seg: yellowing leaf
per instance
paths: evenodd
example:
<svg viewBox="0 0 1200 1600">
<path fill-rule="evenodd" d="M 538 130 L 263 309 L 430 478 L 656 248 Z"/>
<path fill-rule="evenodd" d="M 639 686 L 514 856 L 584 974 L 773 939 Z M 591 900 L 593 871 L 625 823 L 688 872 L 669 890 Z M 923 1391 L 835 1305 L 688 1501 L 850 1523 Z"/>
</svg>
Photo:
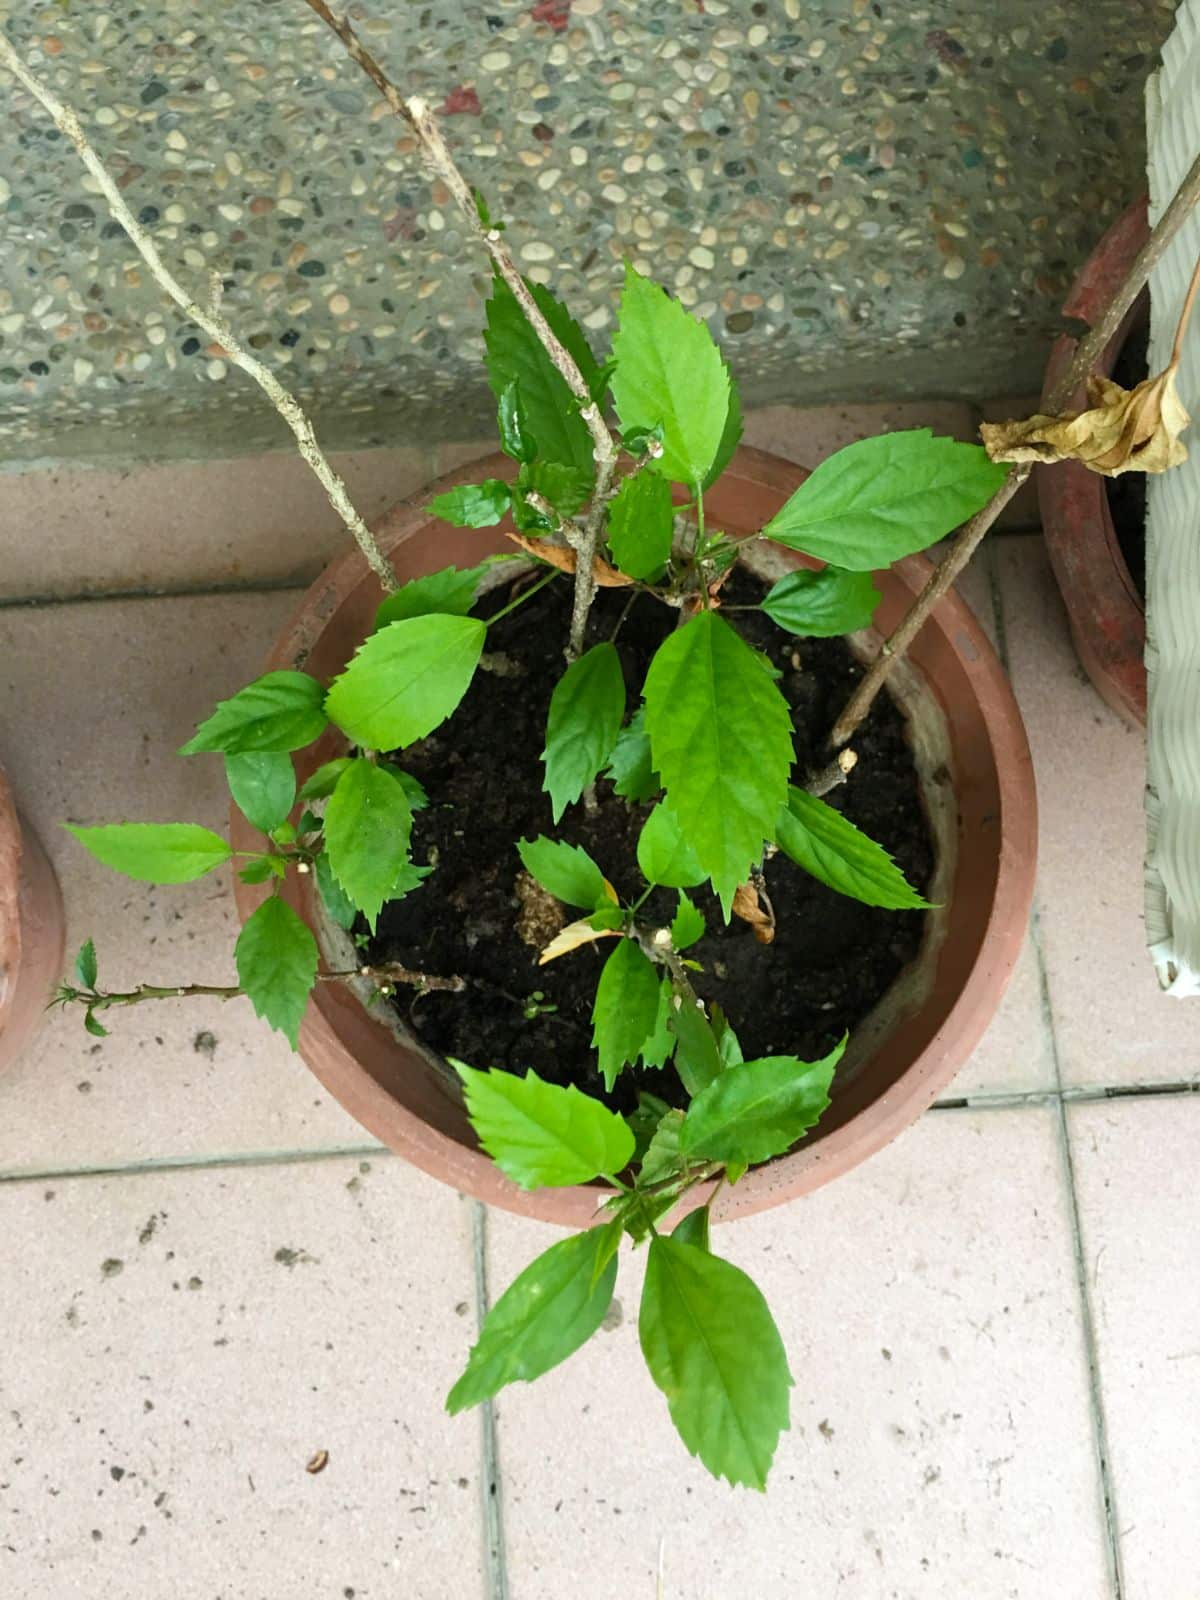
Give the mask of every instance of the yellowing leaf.
<svg viewBox="0 0 1200 1600">
<path fill-rule="evenodd" d="M 1055 416 L 1039 414 L 1024 420 L 981 424 L 980 433 L 989 456 L 996 462 L 1054 462 L 1072 458 L 1100 475 L 1114 477 L 1130 470 L 1157 474 L 1185 461 L 1188 453 L 1179 436 L 1190 421 L 1175 388 L 1177 362 L 1172 362 L 1164 371 L 1127 390 L 1104 376 L 1093 376 L 1088 383 L 1089 409 Z"/>
<path fill-rule="evenodd" d="M 587 943 L 604 938 L 617 936 L 619 930 L 611 929 L 598 929 L 592 926 L 590 920 L 582 919 L 568 925 L 547 944 L 539 956 L 538 965 L 543 965 L 578 948 Z"/>
</svg>

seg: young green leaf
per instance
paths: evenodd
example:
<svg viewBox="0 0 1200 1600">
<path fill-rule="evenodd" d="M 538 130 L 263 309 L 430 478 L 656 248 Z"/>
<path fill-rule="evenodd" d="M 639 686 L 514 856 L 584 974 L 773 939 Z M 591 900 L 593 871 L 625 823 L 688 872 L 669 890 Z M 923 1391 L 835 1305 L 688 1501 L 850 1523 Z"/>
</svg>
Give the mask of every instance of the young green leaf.
<svg viewBox="0 0 1200 1600">
<path fill-rule="evenodd" d="M 673 991 L 670 978 L 664 975 L 660 980 L 658 1002 L 653 1030 L 641 1048 L 640 1055 L 640 1065 L 650 1069 L 661 1068 L 669 1061 L 676 1048 L 676 1038 L 670 1026 L 673 998 Z"/>
<path fill-rule="evenodd" d="M 697 1159 L 752 1164 L 765 1161 L 787 1150 L 816 1123 L 830 1103 L 828 1091 L 846 1043 L 845 1038 L 819 1062 L 807 1063 L 791 1056 L 766 1057 L 728 1068 L 691 1102 L 680 1144 L 686 1154 Z"/>
<path fill-rule="evenodd" d="M 528 421 L 523 412 L 518 381 L 514 379 L 505 386 L 498 399 L 497 421 L 501 445 L 504 452 L 520 463 L 531 462 L 537 454 L 537 445 L 528 428 Z"/>
<path fill-rule="evenodd" d="M 651 1243 L 639 1320 L 640 1343 L 652 1378 L 667 1399 L 672 1420 L 684 1442 L 714 1476 L 763 1491 L 780 1433 L 789 1426 L 789 1390 L 793 1383 L 781 1337 L 760 1291 L 743 1271 L 694 1245 L 675 1238 L 656 1237 Z"/>
<path fill-rule="evenodd" d="M 366 760 L 358 758 L 344 771 L 327 805 L 325 816 L 325 852 L 335 877 L 352 902 L 363 912 L 373 930 L 378 913 L 408 860 L 412 821 L 411 809 L 402 785 L 387 771 Z"/>
<path fill-rule="evenodd" d="M 128 823 L 86 827 L 66 824 L 67 829 L 104 865 L 140 881 L 157 884 L 176 884 L 194 880 L 230 859 L 233 852 L 228 843 L 210 830 L 195 824 L 149 824 Z"/>
<path fill-rule="evenodd" d="M 592 1014 L 593 1032 L 592 1043 L 599 1053 L 599 1068 L 610 1091 L 624 1065 L 634 1062 L 654 1032 L 659 1008 L 659 979 L 655 966 L 632 939 L 622 938 L 616 944 L 601 973 Z"/>
<path fill-rule="evenodd" d="M 619 1217 L 625 1230 L 636 1245 L 644 1241 L 653 1231 L 655 1224 L 675 1207 L 683 1184 L 682 1175 L 653 1194 L 639 1190 L 620 1195 L 604 1208 Z"/>
<path fill-rule="evenodd" d="M 237 873 L 241 881 L 248 884 L 257 884 L 262 883 L 273 877 L 280 879 L 286 877 L 286 864 L 283 858 L 277 855 L 263 854 L 253 859 Z"/>
<path fill-rule="evenodd" d="M 551 361 L 507 284 L 497 276 L 487 306 L 486 347 L 488 380 L 497 401 L 511 382 L 517 381 L 529 427 L 545 459 L 582 468 L 591 477 L 594 471 L 592 438 L 565 381 Z M 574 358 L 589 389 L 599 370 L 583 333 L 566 310 L 545 287 L 527 281 L 526 285 L 555 335 Z"/>
<path fill-rule="evenodd" d="M 555 1367 L 581 1347 L 600 1325 L 612 1299 L 617 1272 L 615 1252 L 603 1263 L 599 1258 L 609 1242 L 608 1230 L 597 1227 L 556 1242 L 524 1270 L 490 1310 L 463 1373 L 447 1397 L 446 1406 L 451 1415 L 491 1397 L 512 1381 L 532 1381 Z"/>
<path fill-rule="evenodd" d="M 677 1040 L 675 1059 L 676 1070 L 689 1096 L 696 1097 L 726 1069 L 713 1030 L 702 1010 L 687 994 L 673 996 L 667 1025 Z"/>
<path fill-rule="evenodd" d="M 468 689 L 483 648 L 487 625 L 477 618 L 446 615 L 428 615 L 395 622 L 369 637 L 333 684 L 326 699 L 327 715 L 357 743 L 373 750 L 399 749 L 424 737 L 453 713 Z"/>
<path fill-rule="evenodd" d="M 622 1118 L 573 1086 L 565 1088 L 545 1082 L 532 1070 L 523 1077 L 499 1070 L 480 1071 L 451 1060 L 463 1081 L 468 1115 L 484 1149 L 508 1177 L 525 1189 L 585 1183 L 598 1176 L 614 1176 L 626 1166 L 634 1150 L 634 1136 Z"/>
<path fill-rule="evenodd" d="M 755 651 L 718 615 L 706 611 L 668 636 L 652 660 L 645 683 L 646 722 L 654 764 L 666 787 L 668 801 L 704 871 L 710 875 L 728 916 L 733 897 L 761 855 L 764 840 L 773 838 L 793 757 L 789 707 Z"/>
<path fill-rule="evenodd" d="M 681 1243 L 690 1245 L 705 1252 L 710 1252 L 710 1209 L 708 1205 L 703 1205 L 688 1213 L 673 1229 L 671 1237 Z"/>
<path fill-rule="evenodd" d="M 907 881 L 888 853 L 828 803 L 798 788 L 790 788 L 787 806 L 779 813 L 777 837 L 780 848 L 804 870 L 838 892 L 872 905 L 888 909 L 929 909 L 929 904 Z"/>
<path fill-rule="evenodd" d="M 681 952 L 687 949 L 703 937 L 705 930 L 705 921 L 703 916 L 686 894 L 680 891 L 677 911 L 671 925 L 672 942 L 676 951 Z"/>
<path fill-rule="evenodd" d="M 684 1112 L 671 1108 L 663 1117 L 657 1127 L 643 1158 L 638 1178 L 639 1187 L 655 1185 L 682 1172 L 684 1165 L 680 1144 L 680 1133 L 685 1121 Z"/>
<path fill-rule="evenodd" d="M 1008 468 L 991 462 L 982 446 L 934 436 L 929 429 L 915 429 L 859 441 L 843 448 L 820 464 L 762 531 L 765 537 L 841 567 L 866 572 L 877 570 L 938 541 L 981 508 L 1004 482 Z"/>
<path fill-rule="evenodd" d="M 834 637 L 868 627 L 881 597 L 870 572 L 851 572 L 830 565 L 819 571 L 801 569 L 788 574 L 777 582 L 763 599 L 762 608 L 779 626 L 798 636 Z"/>
<path fill-rule="evenodd" d="M 640 706 L 630 721 L 619 733 L 606 770 L 613 782 L 615 794 L 631 802 L 638 803 L 651 799 L 661 788 L 661 783 L 653 768 L 649 738 L 644 727 L 644 709 Z"/>
<path fill-rule="evenodd" d="M 476 600 L 480 584 L 488 571 L 487 563 L 475 567 L 464 569 L 451 566 L 434 573 L 408 581 L 382 602 L 377 611 L 373 631 L 378 631 L 391 623 L 429 614 L 467 615 Z"/>
<path fill-rule="evenodd" d="M 591 1231 L 598 1236 L 592 1270 L 592 1285 L 597 1284 L 608 1266 L 618 1255 L 624 1232 L 622 1218 L 614 1217 L 609 1222 L 596 1225 Z"/>
<path fill-rule="evenodd" d="M 323 851 L 315 858 L 314 871 L 321 900 L 327 913 L 336 925 L 349 932 L 353 927 L 357 917 L 357 908 L 338 882 L 333 872 L 328 853 Z"/>
<path fill-rule="evenodd" d="M 660 1098 L 643 1090 L 638 1092 L 638 1103 L 635 1110 L 626 1114 L 626 1120 L 634 1134 L 636 1143 L 633 1161 L 639 1165 L 663 1116 L 672 1108 Z"/>
<path fill-rule="evenodd" d="M 590 909 L 612 903 L 602 872 L 585 849 L 540 835 L 536 840 L 519 840 L 518 849 L 525 868 L 545 890 L 566 904 Z"/>
<path fill-rule="evenodd" d="M 677 818 L 666 802 L 659 802 L 650 813 L 639 836 L 637 847 L 638 865 L 648 883 L 671 888 L 695 887 L 705 881 L 708 874 L 685 836 Z"/>
<path fill-rule="evenodd" d="M 710 1006 L 711 1024 L 723 1068 L 742 1064 L 745 1059 L 737 1036 L 722 1008 L 715 1003 Z"/>
<path fill-rule="evenodd" d="M 606 642 L 593 647 L 569 666 L 552 693 L 547 723 L 544 788 L 551 795 L 553 818 L 557 824 L 568 804 L 577 801 L 611 755 L 625 712 L 625 689 L 619 657 L 613 644 Z"/>
<path fill-rule="evenodd" d="M 296 798 L 295 772 L 290 756 L 284 752 L 261 751 L 225 756 L 226 779 L 233 799 L 248 821 L 263 833 L 269 833 L 286 820 Z"/>
<path fill-rule="evenodd" d="M 511 490 L 509 484 L 499 479 L 488 479 L 481 483 L 459 485 L 433 498 L 429 503 L 428 510 L 435 516 L 455 526 L 478 529 L 498 524 L 511 506 Z"/>
<path fill-rule="evenodd" d="M 77 984 L 85 990 L 94 990 L 98 979 L 98 965 L 94 942 L 90 937 L 81 947 L 77 955 L 74 966 L 74 973 Z"/>
<path fill-rule="evenodd" d="M 347 756 L 331 760 L 318 767 L 299 790 L 299 799 L 304 800 L 313 800 L 326 798 L 333 793 L 338 781 L 353 759 Z"/>
<path fill-rule="evenodd" d="M 94 1008 L 90 1007 L 85 1011 L 84 1022 L 85 1030 L 91 1035 L 98 1038 L 105 1038 L 109 1036 L 109 1030 L 101 1024 L 94 1014 Z"/>
<path fill-rule="evenodd" d="M 275 896 L 263 902 L 244 925 L 234 948 L 238 978 L 257 1015 L 286 1036 L 294 1050 L 298 1047 L 299 1029 L 316 976 L 318 961 L 317 945 L 310 930 L 286 902 Z"/>
<path fill-rule="evenodd" d="M 728 370 L 705 324 L 694 318 L 656 284 L 638 274 L 628 264 L 612 348 L 617 364 L 611 386 L 622 429 L 663 425 L 663 454 L 647 469 L 691 487 L 703 482 L 719 452 L 729 411 L 730 385 Z"/>
<path fill-rule="evenodd" d="M 661 575 L 671 555 L 674 525 L 674 510 L 670 488 L 666 479 L 656 474 L 644 471 L 625 479 L 608 508 L 608 538 L 614 561 L 619 569 L 635 579 L 650 580 Z"/>
<path fill-rule="evenodd" d="M 184 755 L 208 752 L 231 754 L 264 751 L 290 752 L 309 744 L 321 734 L 327 721 L 323 708 L 324 691 L 321 684 L 308 674 L 287 670 L 268 673 L 219 704 L 213 714 L 199 726 L 195 735 L 178 752 Z"/>
<path fill-rule="evenodd" d="M 429 798 L 423 784 L 414 776 L 391 762 L 380 762 L 380 766 L 400 784 L 408 800 L 410 809 L 414 812 L 427 808 L 429 804 Z"/>
</svg>

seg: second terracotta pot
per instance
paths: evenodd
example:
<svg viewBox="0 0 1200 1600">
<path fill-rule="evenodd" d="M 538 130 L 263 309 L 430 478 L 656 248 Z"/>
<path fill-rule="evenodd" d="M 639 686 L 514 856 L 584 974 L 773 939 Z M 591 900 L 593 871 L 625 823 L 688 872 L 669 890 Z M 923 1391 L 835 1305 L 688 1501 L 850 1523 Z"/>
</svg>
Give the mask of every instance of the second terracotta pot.
<svg viewBox="0 0 1200 1600">
<path fill-rule="evenodd" d="M 20 817 L 4 774 L 0 769 L 0 1073 L 11 1064 L 39 1025 L 55 984 L 61 976 L 64 941 L 63 907 L 57 880 L 39 841 Z"/>
<path fill-rule="evenodd" d="M 929 915 L 922 953 L 857 1031 L 834 1085 L 832 1109 L 795 1151 L 750 1172 L 716 1201 L 718 1218 L 746 1214 L 782 1203 L 844 1173 L 893 1138 L 928 1106 L 966 1061 L 1000 1001 L 1022 946 L 1031 899 L 1036 851 L 1036 804 L 1031 760 L 1020 715 L 997 656 L 968 608 L 953 594 L 939 606 L 896 678 L 898 698 L 907 715 L 938 862 L 930 897 L 943 907 Z M 359 1122 L 399 1154 L 460 1191 L 516 1212 L 579 1227 L 593 1220 L 598 1194 L 592 1186 L 524 1192 L 508 1181 L 478 1148 L 451 1069 L 404 1031 L 389 1007 L 372 1008 L 343 984 L 320 984 L 299 1036 L 301 1054 L 318 1078 Z M 265 663 L 265 669 L 302 668 L 327 681 L 341 669 L 368 631 L 381 594 L 361 555 L 355 550 L 334 563 L 307 593 Z M 457 471 L 386 515 L 375 531 L 403 581 L 453 564 L 473 565 L 490 552 L 508 549 L 501 530 L 457 530 L 428 515 L 428 499 L 456 483 L 503 475 L 513 464 L 498 455 Z M 805 476 L 802 468 L 744 447 L 705 502 L 710 522 L 736 535 L 750 534 L 769 520 Z M 912 557 L 879 576 L 884 599 L 877 620 L 885 633 L 896 625 L 930 570 L 924 558 Z M 307 878 L 289 880 L 284 892 L 331 951 L 331 936 Z M 332 729 L 316 746 L 296 756 L 300 780 L 342 748 Z M 259 838 L 235 810 L 232 829 L 235 848 L 256 849 Z M 260 903 L 264 890 L 237 883 L 235 892 L 243 919 Z M 866 653 L 877 641 L 860 637 L 858 647 Z"/>
</svg>

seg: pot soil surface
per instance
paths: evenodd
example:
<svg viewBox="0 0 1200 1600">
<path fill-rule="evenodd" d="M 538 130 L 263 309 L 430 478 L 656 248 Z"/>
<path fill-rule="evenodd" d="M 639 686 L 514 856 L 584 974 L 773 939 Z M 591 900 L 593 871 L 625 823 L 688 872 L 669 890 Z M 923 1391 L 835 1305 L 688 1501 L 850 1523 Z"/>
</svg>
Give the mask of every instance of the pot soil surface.
<svg viewBox="0 0 1200 1600">
<path fill-rule="evenodd" d="M 594 816 L 577 804 L 554 826 L 540 762 L 550 695 L 563 669 L 571 599 L 569 585 L 551 584 L 489 632 L 488 650 L 504 671 L 480 671 L 452 720 L 395 759 L 427 788 L 431 804 L 414 816 L 413 859 L 437 868 L 415 891 L 383 909 L 366 957 L 467 979 L 463 993 L 397 994 L 396 1010 L 430 1048 L 476 1066 L 535 1071 L 552 1082 L 576 1085 L 623 1112 L 634 1108 L 640 1086 L 681 1107 L 688 1101 L 674 1070 L 625 1070 L 609 1096 L 595 1067 L 590 1015 L 600 969 L 614 945 L 607 938 L 538 968 L 537 951 L 556 930 L 556 903 L 530 906 L 518 893 L 517 839 L 545 834 L 584 846 L 626 901 L 645 887 L 636 864 L 636 842 L 650 805 L 630 807 L 600 778 Z M 920 948 L 924 913 L 873 909 L 825 888 L 779 853 L 766 864 L 766 881 L 777 919 L 775 943 L 762 946 L 744 922 L 722 923 L 719 905 L 707 888 L 688 891 L 708 922 L 706 936 L 688 952 L 704 969 L 692 974 L 697 993 L 725 1009 L 748 1059 L 781 1052 L 816 1060 L 870 1011 Z M 903 718 L 884 693 L 852 743 L 860 760 L 849 782 L 826 798 L 889 851 L 915 888 L 926 887 L 935 860 Z M 861 670 L 842 640 L 795 639 L 759 612 L 737 613 L 738 631 L 775 663 L 793 716 L 798 772 L 825 764 L 824 740 Z M 627 686 L 640 686 L 655 648 L 675 624 L 676 614 L 644 594 L 636 599 L 616 638 Z M 629 596 L 601 590 L 591 611 L 589 644 L 611 636 Z M 651 922 L 670 922 L 678 898 L 674 891 L 656 890 L 641 911 Z M 762 585 L 739 573 L 724 590 L 725 604 L 745 604 L 761 597 Z M 499 610 L 507 595 L 498 590 L 479 607 L 480 614 Z M 527 1017 L 536 990 L 553 1012 Z"/>
</svg>

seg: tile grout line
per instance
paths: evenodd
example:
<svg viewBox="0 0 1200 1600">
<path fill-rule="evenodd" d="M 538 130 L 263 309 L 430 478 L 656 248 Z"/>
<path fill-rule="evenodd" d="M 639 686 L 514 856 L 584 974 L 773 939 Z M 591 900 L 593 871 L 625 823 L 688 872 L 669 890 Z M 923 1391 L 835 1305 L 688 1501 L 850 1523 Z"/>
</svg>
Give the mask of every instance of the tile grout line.
<svg viewBox="0 0 1200 1600">
<path fill-rule="evenodd" d="M 1103 1507 L 1106 1557 L 1114 1600 L 1124 1600 L 1125 1588 L 1115 1494 L 1110 1468 L 1111 1456 L 1102 1386 L 1094 1310 L 1088 1285 L 1081 1214 L 1067 1112 L 1061 1059 L 1043 942 L 1039 899 L 1035 888 L 1030 914 L 1029 936 L 1035 959 L 1041 1016 L 1048 1038 L 1056 1092 L 1050 1097 L 1055 1106 L 1063 1173 L 1066 1181 L 1071 1241 L 1078 1296 L 1080 1328 L 1088 1376 L 1089 1406 Z M 1011 681 L 1011 670 L 1002 592 L 994 543 L 987 544 L 987 569 L 997 633 L 997 652 Z"/>
<path fill-rule="evenodd" d="M 0 611 L 47 610 L 66 606 L 100 604 L 106 602 L 145 601 L 215 597 L 230 595 L 290 592 L 302 592 L 311 586 L 312 579 L 293 577 L 272 578 L 264 576 L 253 580 L 188 584 L 169 587 L 146 586 L 112 590 L 57 594 L 53 593 L 18 596 L 0 596 Z"/>
<path fill-rule="evenodd" d="M 378 1144 L 356 1143 L 308 1150 L 249 1151 L 212 1156 L 206 1155 L 147 1158 L 75 1167 L 52 1167 L 0 1170 L 0 1185 L 119 1176 L 136 1176 L 178 1171 L 301 1164 L 356 1157 L 391 1158 L 392 1152 L 385 1146 Z"/>
<path fill-rule="evenodd" d="M 480 1404 L 482 1447 L 481 1505 L 485 1561 L 485 1587 L 487 1600 L 510 1600 L 505 1547 L 500 1459 L 494 1400 L 489 1397 Z M 477 1330 L 481 1331 L 490 1307 L 489 1300 L 487 1252 L 487 1207 L 475 1199 L 472 1203 L 472 1231 Z"/>
</svg>

